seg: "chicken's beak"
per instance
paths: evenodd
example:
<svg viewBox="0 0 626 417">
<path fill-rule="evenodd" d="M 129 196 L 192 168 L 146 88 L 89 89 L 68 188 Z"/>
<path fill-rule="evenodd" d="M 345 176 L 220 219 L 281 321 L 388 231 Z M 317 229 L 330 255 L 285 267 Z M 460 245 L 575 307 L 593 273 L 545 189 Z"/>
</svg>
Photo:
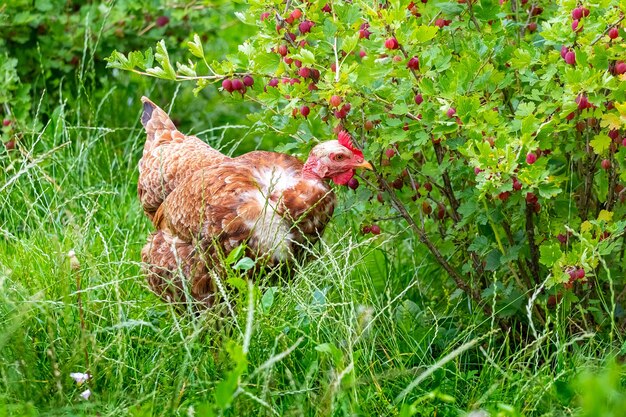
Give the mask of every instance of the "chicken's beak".
<svg viewBox="0 0 626 417">
<path fill-rule="evenodd" d="M 363 162 L 354 166 L 354 168 L 363 168 L 369 170 L 373 170 L 373 168 L 371 164 L 367 161 L 364 160 Z"/>
</svg>

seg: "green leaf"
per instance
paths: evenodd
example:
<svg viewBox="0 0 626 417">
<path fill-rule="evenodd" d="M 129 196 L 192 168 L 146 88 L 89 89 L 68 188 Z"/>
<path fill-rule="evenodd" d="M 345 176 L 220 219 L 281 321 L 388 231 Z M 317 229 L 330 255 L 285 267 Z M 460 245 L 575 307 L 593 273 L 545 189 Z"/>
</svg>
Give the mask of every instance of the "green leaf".
<svg viewBox="0 0 626 417">
<path fill-rule="evenodd" d="M 245 271 L 252 269 L 255 265 L 255 261 L 248 257 L 244 257 L 236 263 L 233 267 L 233 269 Z"/>
<path fill-rule="evenodd" d="M 609 149 L 611 143 L 611 139 L 608 135 L 604 134 L 597 134 L 590 142 L 590 144 L 593 149 L 595 154 L 599 155 L 605 152 Z"/>
<path fill-rule="evenodd" d="M 412 38 L 411 39 L 412 42 L 424 43 L 428 42 L 434 38 L 439 30 L 438 26 L 419 25 L 416 29 Z"/>
<path fill-rule="evenodd" d="M 501 257 L 502 255 L 499 250 L 494 249 L 488 254 L 485 260 L 486 261 L 485 266 L 485 270 L 490 271 L 495 271 L 501 264 Z"/>
<path fill-rule="evenodd" d="M 239 260 L 242 256 L 246 248 L 246 244 L 241 244 L 231 251 L 225 260 L 226 265 L 231 265 Z"/>
<path fill-rule="evenodd" d="M 540 246 L 540 263 L 548 267 L 552 267 L 562 256 L 563 254 L 560 248 L 560 243 L 553 243 L 549 244 L 545 243 Z"/>
<path fill-rule="evenodd" d="M 261 305 L 264 313 L 270 312 L 269 311 L 272 306 L 274 302 L 274 294 L 278 291 L 278 287 L 271 287 L 266 290 L 261 299 Z"/>
<path fill-rule="evenodd" d="M 153 68 L 147 69 L 147 73 L 148 72 L 158 77 L 172 80 L 176 80 L 176 72 L 173 67 L 170 61 L 169 55 L 163 39 L 157 43 L 155 57 L 156 61 L 160 64 L 162 68 Z"/>
<path fill-rule="evenodd" d="M 194 36 L 193 41 L 189 41 L 187 44 L 190 52 L 195 56 L 199 58 L 204 59 L 204 53 L 203 48 L 200 37 L 196 34 L 194 34 Z"/>
</svg>

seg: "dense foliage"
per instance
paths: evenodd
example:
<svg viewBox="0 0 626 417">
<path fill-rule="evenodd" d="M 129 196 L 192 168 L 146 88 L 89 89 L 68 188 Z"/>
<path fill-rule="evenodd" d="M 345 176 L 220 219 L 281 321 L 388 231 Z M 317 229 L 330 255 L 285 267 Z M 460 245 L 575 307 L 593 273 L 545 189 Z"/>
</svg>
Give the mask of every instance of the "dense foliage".
<svg viewBox="0 0 626 417">
<path fill-rule="evenodd" d="M 183 63 L 171 63 L 164 41 L 153 51 L 112 54 L 110 66 L 170 80 L 196 80 L 198 91 L 211 83 L 220 83 L 225 95 L 260 102 L 263 111 L 249 116 L 260 133 L 294 137 L 279 150 L 307 149 L 315 138 L 331 137 L 342 130 L 348 130 L 378 168 L 372 177 L 365 176 L 366 188 L 352 181 L 354 210 L 364 217 L 364 233 L 398 230 L 398 218 L 402 218 L 460 290 L 490 314 L 494 305 L 503 327 L 532 324 L 527 319 L 545 323 L 554 308 L 587 330 L 600 325 L 613 327 L 618 300 L 613 295 L 624 288 L 626 272 L 624 259 L 626 122 L 626 45 L 622 25 L 624 6 L 609 0 L 583 6 L 575 1 L 542 2 L 490 1 L 428 2 L 293 2 L 255 1 L 240 19 L 258 30 L 224 61 L 208 61 L 200 37 L 188 43 L 191 58 Z"/>
<path fill-rule="evenodd" d="M 529 416 L 533 415 L 622 416 L 626 401 L 623 367 L 626 282 L 624 253 L 626 96 L 624 1 L 433 0 L 407 1 L 188 1 L 120 0 L 114 1 L 14 0 L 0 6 L 0 220 L 0 415 L 58 416 L 261 415 Z M 164 107 L 184 132 L 194 133 L 223 152 L 236 154 L 260 147 L 304 156 L 313 145 L 346 130 L 376 168 L 338 191 L 340 206 L 308 265 L 297 265 L 292 281 L 277 284 L 260 277 L 250 284 L 233 268 L 227 281 L 228 309 L 181 315 L 147 291 L 138 255 L 150 228 L 136 199 L 137 164 L 145 137 L 139 121 L 142 94 Z"/>
</svg>

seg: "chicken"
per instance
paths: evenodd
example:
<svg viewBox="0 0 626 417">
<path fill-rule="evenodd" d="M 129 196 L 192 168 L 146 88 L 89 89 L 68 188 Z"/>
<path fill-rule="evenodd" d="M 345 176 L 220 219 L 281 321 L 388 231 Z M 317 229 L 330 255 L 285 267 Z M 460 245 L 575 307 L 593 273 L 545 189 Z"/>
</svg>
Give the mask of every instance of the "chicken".
<svg viewBox="0 0 626 417">
<path fill-rule="evenodd" d="M 185 135 L 178 131 L 166 113 L 148 99 L 143 97 L 144 108 L 141 120 L 148 135 L 139 165 L 138 195 L 144 211 L 155 227 L 141 253 L 149 286 L 159 296 L 169 302 L 182 303 L 193 301 L 206 308 L 214 304 L 217 291 L 216 280 L 224 276 L 225 268 L 223 260 L 236 248 L 245 245 L 245 255 L 255 260 L 257 266 L 273 268 L 287 263 L 294 258 L 302 259 L 306 248 L 319 239 L 332 215 L 335 205 L 335 196 L 326 179 L 345 186 L 359 168 L 372 169 L 359 150 L 354 147 L 348 134 L 341 131 L 338 140 L 324 141 L 313 148 L 304 164 L 290 155 L 256 150 L 233 159 L 224 155 L 196 137 Z"/>
</svg>

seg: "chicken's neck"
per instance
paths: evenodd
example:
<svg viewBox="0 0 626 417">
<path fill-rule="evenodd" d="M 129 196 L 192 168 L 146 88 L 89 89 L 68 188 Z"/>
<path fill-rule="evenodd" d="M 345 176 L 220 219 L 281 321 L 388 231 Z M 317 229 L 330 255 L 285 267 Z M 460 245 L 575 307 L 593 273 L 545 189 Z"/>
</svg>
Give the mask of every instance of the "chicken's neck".
<svg viewBox="0 0 626 417">
<path fill-rule="evenodd" d="M 302 169 L 301 175 L 303 179 L 319 180 L 321 181 L 323 177 L 319 172 L 320 168 L 320 164 L 318 159 L 310 154 Z"/>
</svg>

